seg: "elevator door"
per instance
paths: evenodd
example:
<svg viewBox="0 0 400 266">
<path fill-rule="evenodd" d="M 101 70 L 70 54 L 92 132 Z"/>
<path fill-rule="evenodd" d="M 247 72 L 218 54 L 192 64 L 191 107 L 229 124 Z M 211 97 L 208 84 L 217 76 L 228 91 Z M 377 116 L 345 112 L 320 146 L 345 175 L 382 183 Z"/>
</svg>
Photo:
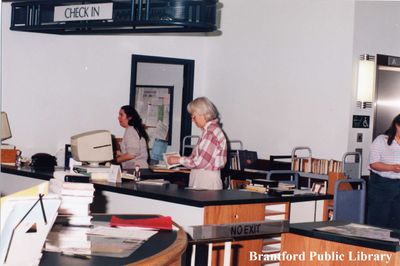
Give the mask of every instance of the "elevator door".
<svg viewBox="0 0 400 266">
<path fill-rule="evenodd" d="M 378 66 L 377 75 L 376 103 L 374 126 L 373 138 L 385 132 L 389 128 L 391 123 L 393 119 L 396 115 L 400 114 L 400 68 L 396 67 L 384 67 Z"/>
</svg>

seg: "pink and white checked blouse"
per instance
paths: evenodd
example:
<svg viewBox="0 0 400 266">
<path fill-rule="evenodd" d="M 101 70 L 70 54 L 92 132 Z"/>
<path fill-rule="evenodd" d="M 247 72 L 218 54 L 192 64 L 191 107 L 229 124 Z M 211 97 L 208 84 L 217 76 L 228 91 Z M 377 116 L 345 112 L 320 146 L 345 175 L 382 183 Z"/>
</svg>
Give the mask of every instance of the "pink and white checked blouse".
<svg viewBox="0 0 400 266">
<path fill-rule="evenodd" d="M 227 144 L 225 136 L 216 119 L 211 121 L 207 122 L 204 128 L 201 136 L 198 142 L 194 148 L 191 155 L 188 157 L 180 157 L 180 163 L 184 166 L 188 168 L 195 169 L 214 170 L 219 170 L 225 166 L 227 159 Z"/>
</svg>

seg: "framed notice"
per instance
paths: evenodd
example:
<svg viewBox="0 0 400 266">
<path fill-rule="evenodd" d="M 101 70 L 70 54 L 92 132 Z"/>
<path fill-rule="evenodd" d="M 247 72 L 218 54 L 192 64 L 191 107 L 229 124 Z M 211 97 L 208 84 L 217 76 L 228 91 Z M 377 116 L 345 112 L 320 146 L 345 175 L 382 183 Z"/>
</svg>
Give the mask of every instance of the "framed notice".
<svg viewBox="0 0 400 266">
<path fill-rule="evenodd" d="M 159 139 L 168 141 L 168 144 L 171 144 L 172 128 L 173 97 L 174 87 L 172 86 L 148 85 L 136 85 L 135 96 L 135 102 L 134 106 L 142 119 L 149 137 L 149 148 L 152 148 L 156 138 Z"/>
</svg>

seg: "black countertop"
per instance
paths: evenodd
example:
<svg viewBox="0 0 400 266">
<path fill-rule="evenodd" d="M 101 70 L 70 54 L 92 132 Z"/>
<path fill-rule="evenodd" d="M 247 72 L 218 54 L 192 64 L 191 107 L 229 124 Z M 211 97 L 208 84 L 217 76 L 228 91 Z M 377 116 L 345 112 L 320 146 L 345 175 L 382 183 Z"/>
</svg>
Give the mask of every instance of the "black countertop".
<svg viewBox="0 0 400 266">
<path fill-rule="evenodd" d="M 197 207 L 221 205 L 248 204 L 282 202 L 296 202 L 317 200 L 332 199 L 332 195 L 302 195 L 278 197 L 254 192 L 235 190 L 194 190 L 181 188 L 174 184 L 164 185 L 162 186 L 137 184 L 134 182 L 111 183 L 107 182 L 93 181 L 96 191 L 106 191 L 164 201 Z M 53 170 L 35 170 L 29 167 L 18 168 L 9 166 L 2 166 L 1 171 L 6 173 L 33 178 L 48 180 L 53 177 Z M 163 178 L 163 174 L 153 173 L 154 178 Z"/>
<path fill-rule="evenodd" d="M 65 265 L 73 265 L 90 266 L 94 265 L 98 266 L 125 265 L 136 262 L 154 255 L 168 248 L 176 239 L 177 235 L 176 231 L 170 231 L 160 230 L 157 234 L 153 236 L 129 256 L 121 258 L 104 256 L 98 256 L 92 255 L 90 259 L 85 259 L 62 255 L 57 252 L 44 252 L 39 265 L 42 266 Z M 136 219 L 150 218 L 153 216 L 137 215 L 118 215 L 119 218 L 132 219 Z M 94 215 L 94 221 L 109 221 L 112 215 Z"/>
<path fill-rule="evenodd" d="M 326 222 L 314 222 L 304 223 L 290 224 L 289 232 L 291 233 L 300 235 L 308 237 L 326 240 L 341 243 L 358 246 L 369 248 L 394 252 L 400 251 L 400 245 L 392 242 L 371 239 L 337 234 L 316 230 L 316 228 L 328 226 L 339 226 L 349 224 L 349 222 L 339 221 L 328 221 Z"/>
</svg>

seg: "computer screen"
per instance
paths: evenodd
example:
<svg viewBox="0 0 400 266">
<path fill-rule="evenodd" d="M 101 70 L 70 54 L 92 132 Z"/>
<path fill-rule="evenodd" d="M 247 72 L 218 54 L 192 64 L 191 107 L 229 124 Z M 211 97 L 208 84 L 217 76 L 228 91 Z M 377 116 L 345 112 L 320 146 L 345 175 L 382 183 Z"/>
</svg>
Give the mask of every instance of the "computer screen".
<svg viewBox="0 0 400 266">
<path fill-rule="evenodd" d="M 166 152 L 168 144 L 168 141 L 156 138 L 153 146 L 150 152 L 150 157 L 151 163 L 158 163 L 158 162 L 163 160 L 163 154 Z"/>
<path fill-rule="evenodd" d="M 113 153 L 111 133 L 106 130 L 96 130 L 75 135 L 71 137 L 71 151 L 73 159 L 80 162 L 86 162 L 91 165 L 95 166 L 102 162 L 111 161 L 113 158 Z"/>
</svg>

